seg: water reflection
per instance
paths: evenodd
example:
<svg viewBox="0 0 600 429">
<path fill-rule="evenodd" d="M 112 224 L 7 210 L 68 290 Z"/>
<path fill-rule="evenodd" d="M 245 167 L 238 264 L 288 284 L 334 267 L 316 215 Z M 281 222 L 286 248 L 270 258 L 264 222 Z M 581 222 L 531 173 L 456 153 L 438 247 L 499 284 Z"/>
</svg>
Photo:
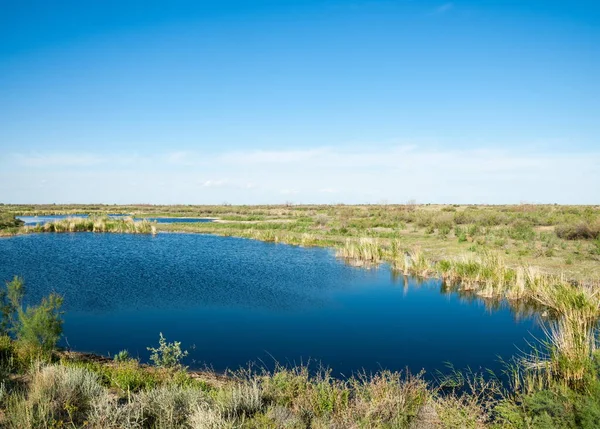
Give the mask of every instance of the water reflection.
<svg viewBox="0 0 600 429">
<path fill-rule="evenodd" d="M 190 352 L 190 362 L 208 363 L 218 370 L 238 367 L 252 361 L 305 362 L 311 358 L 347 375 L 359 370 L 374 371 L 385 368 L 418 372 L 423 368 L 432 373 L 450 361 L 458 368 L 480 366 L 499 370 L 498 355 L 508 359 L 542 333 L 529 305 L 484 300 L 474 295 L 456 290 L 436 279 L 421 279 L 402 275 L 384 265 L 369 269 L 355 268 L 339 262 L 329 250 L 264 243 L 252 240 L 191 234 L 160 234 L 155 237 L 140 235 L 78 233 L 74 234 L 34 234 L 0 240 L 0 280 L 7 280 L 16 274 L 25 277 L 29 300 L 36 301 L 53 290 L 65 297 L 65 336 L 73 349 L 107 354 L 126 349 L 143 360 L 148 358 L 146 347 L 155 344 L 160 331 L 169 339 L 181 341 L 184 347 L 198 346 Z"/>
</svg>

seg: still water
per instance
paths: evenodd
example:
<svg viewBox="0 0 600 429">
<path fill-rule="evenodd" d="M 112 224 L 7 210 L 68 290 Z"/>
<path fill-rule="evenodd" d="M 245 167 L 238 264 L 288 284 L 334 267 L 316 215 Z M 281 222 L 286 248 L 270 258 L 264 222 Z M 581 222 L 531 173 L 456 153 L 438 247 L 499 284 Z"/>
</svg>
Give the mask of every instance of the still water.
<svg viewBox="0 0 600 429">
<path fill-rule="evenodd" d="M 89 215 L 81 214 L 75 214 L 73 215 L 58 215 L 36 216 L 17 216 L 17 218 L 24 221 L 25 225 L 31 226 L 39 224 L 42 225 L 49 222 L 65 219 L 69 217 L 74 218 L 87 218 Z M 212 219 L 208 218 L 194 218 L 172 217 L 151 217 L 147 218 L 143 218 L 153 222 L 162 223 L 197 223 L 212 222 Z M 122 218 L 126 215 L 109 215 L 109 217 L 116 218 Z M 133 218 L 136 220 L 141 220 L 142 218 Z"/>
<path fill-rule="evenodd" d="M 4 281 L 18 274 L 25 279 L 28 299 L 33 303 L 53 290 L 64 296 L 65 323 L 62 344 L 76 350 L 109 355 L 125 349 L 143 361 L 148 360 L 147 346 L 156 346 L 161 331 L 169 341 L 178 340 L 190 353 L 186 363 L 192 367 L 211 366 L 218 371 L 242 366 L 251 361 L 271 367 L 275 360 L 284 364 L 319 362 L 332 368 L 335 374 L 348 375 L 359 370 L 374 371 L 382 368 L 400 370 L 408 367 L 412 372 L 444 370 L 447 361 L 459 368 L 502 370 L 497 357 L 509 358 L 543 335 L 533 317 L 517 317 L 509 307 L 503 305 L 491 310 L 480 299 L 470 299 L 445 291 L 438 280 L 421 281 L 395 275 L 385 266 L 370 270 L 348 266 L 335 258 L 330 249 L 304 248 L 236 238 L 194 234 L 137 235 L 80 233 L 72 234 L 51 234 L 47 233 L 0 239 L 0 279 Z"/>
</svg>

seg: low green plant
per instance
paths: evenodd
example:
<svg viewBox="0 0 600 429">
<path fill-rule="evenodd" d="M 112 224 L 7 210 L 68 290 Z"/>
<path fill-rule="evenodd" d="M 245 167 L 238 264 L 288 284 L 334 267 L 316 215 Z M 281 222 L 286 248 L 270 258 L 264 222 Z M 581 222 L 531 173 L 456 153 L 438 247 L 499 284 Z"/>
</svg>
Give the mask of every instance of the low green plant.
<svg viewBox="0 0 600 429">
<path fill-rule="evenodd" d="M 495 418 L 500 427 L 518 428 L 561 429 L 592 429 L 600 427 L 600 384 L 597 380 L 589 386 L 587 391 L 579 391 L 564 386 L 554 385 L 528 393 L 518 394 L 499 403 L 494 410 Z"/>
<path fill-rule="evenodd" d="M 23 307 L 22 302 L 26 291 L 24 283 L 22 278 L 15 276 L 12 281 L 6 283 L 6 289 L 0 292 L 0 307 L 2 315 L 1 331 L 4 335 L 9 333 L 15 336 L 17 340 L 39 347 L 43 350 L 48 351 L 54 349 L 62 332 L 62 316 L 61 307 L 64 300 L 57 294 L 51 293 L 48 297 L 44 297 L 39 305 Z"/>
<path fill-rule="evenodd" d="M 445 239 L 450 234 L 451 230 L 451 226 L 447 225 L 440 225 L 438 229 L 438 234 L 440 237 Z"/>
<path fill-rule="evenodd" d="M 570 224 L 565 224 L 559 225 L 555 228 L 555 232 L 558 237 L 568 240 L 587 239 L 596 239 L 600 238 L 600 220 L 596 220 L 595 222 L 579 221 L 581 222 Z"/>
<path fill-rule="evenodd" d="M 126 393 L 135 392 L 152 388 L 159 384 L 159 379 L 156 374 L 144 369 L 136 360 L 128 360 L 130 361 L 120 362 L 115 366 L 110 368 L 105 374 L 109 380 L 111 386 L 117 387 Z"/>
<path fill-rule="evenodd" d="M 0 213 L 0 230 L 5 229 L 17 228 L 18 227 L 23 225 L 25 223 L 21 220 L 16 218 L 13 214 L 9 213 Z"/>
<path fill-rule="evenodd" d="M 74 427 L 85 427 L 87 415 L 93 407 L 93 402 L 104 396 L 106 392 L 99 383 L 96 375 L 82 368 L 76 368 L 59 365 L 43 366 L 38 365 L 32 372 L 27 395 L 18 394 L 10 398 L 7 406 L 8 428 L 21 429 Z"/>
<path fill-rule="evenodd" d="M 600 237 L 595 240 L 594 240 L 592 248 L 592 254 L 599 255 L 600 255 Z"/>
<path fill-rule="evenodd" d="M 131 357 L 128 351 L 126 350 L 122 350 L 120 351 L 114 355 L 113 360 L 116 362 L 125 362 L 131 359 Z"/>
<path fill-rule="evenodd" d="M 508 232 L 510 237 L 515 240 L 530 241 L 535 238 L 535 232 L 533 229 L 531 224 L 523 220 L 518 220 L 510 227 Z"/>
<path fill-rule="evenodd" d="M 147 349 L 151 352 L 150 360 L 154 363 L 155 366 L 162 368 L 181 368 L 182 366 L 181 360 L 188 355 L 188 351 L 181 351 L 181 343 L 177 341 L 170 343 L 166 340 L 162 333 L 160 333 L 159 340 L 159 347 L 157 348 L 148 347 Z"/>
</svg>

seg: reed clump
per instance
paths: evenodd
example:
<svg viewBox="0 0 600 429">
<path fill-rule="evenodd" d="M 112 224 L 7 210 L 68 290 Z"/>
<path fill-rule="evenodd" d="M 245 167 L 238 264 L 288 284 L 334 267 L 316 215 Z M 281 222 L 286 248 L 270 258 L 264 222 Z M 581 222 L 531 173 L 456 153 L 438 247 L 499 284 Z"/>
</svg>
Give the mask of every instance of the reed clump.
<svg viewBox="0 0 600 429">
<path fill-rule="evenodd" d="M 232 232 L 226 229 L 219 231 L 219 235 L 232 236 L 237 236 L 272 243 L 280 243 L 306 247 L 324 246 L 324 241 L 315 235 L 310 233 L 293 233 L 286 231 L 278 231 L 267 229 L 251 229 L 241 232 Z"/>
<path fill-rule="evenodd" d="M 549 342 L 551 352 L 546 369 L 556 373 L 555 378 L 575 387 L 582 385 L 587 374 L 591 374 L 593 354 L 597 350 L 596 331 L 594 324 L 581 318 L 576 311 L 571 314 L 563 316 L 557 320 L 551 322 L 546 334 Z"/>
<path fill-rule="evenodd" d="M 502 258 L 496 254 L 489 252 L 478 255 L 467 256 L 457 259 L 453 259 L 434 261 L 418 246 L 408 249 L 403 248 L 398 240 L 393 240 L 388 244 L 381 244 L 375 239 L 363 239 L 357 241 L 347 240 L 343 247 L 338 248 L 336 256 L 353 261 L 357 264 L 377 264 L 383 262 L 389 262 L 392 268 L 408 274 L 424 277 L 439 277 L 449 284 L 459 285 L 462 290 L 473 291 L 483 297 L 493 297 L 502 296 L 516 299 L 523 298 L 525 294 L 524 278 L 521 271 L 508 267 Z"/>
<path fill-rule="evenodd" d="M 530 294 L 531 298 L 551 311 L 553 318 L 545 329 L 548 345 L 549 354 L 540 366 L 539 358 L 537 365 L 556 378 L 570 385 L 578 386 L 585 383 L 586 376 L 593 373 L 592 365 L 594 355 L 597 349 L 597 323 L 600 316 L 600 284 L 573 284 L 559 277 L 538 276 L 530 281 Z"/>
<path fill-rule="evenodd" d="M 71 217 L 46 223 L 42 225 L 30 226 L 24 227 L 26 232 L 49 232 L 64 233 L 81 232 L 120 233 L 143 234 L 150 234 L 155 235 L 157 232 L 156 223 L 144 219 L 139 221 L 135 220 L 131 217 L 119 218 L 111 218 L 107 216 L 101 216 L 99 217 L 91 217 L 87 218 Z"/>
<path fill-rule="evenodd" d="M 344 245 L 344 246 L 337 249 L 336 256 L 343 258 L 354 265 L 375 265 L 382 262 L 384 255 L 384 249 L 376 239 L 366 238 L 362 238 L 357 241 L 353 240 L 347 240 Z"/>
<path fill-rule="evenodd" d="M 405 252 L 402 261 L 404 263 L 404 267 L 403 271 L 407 273 L 426 278 L 434 275 L 434 264 L 418 246 L 413 249 Z"/>
<path fill-rule="evenodd" d="M 520 299 L 525 297 L 525 287 L 516 270 L 507 266 L 501 257 L 491 252 L 487 252 L 479 255 L 473 255 L 453 260 L 444 260 L 436 263 L 436 271 L 443 280 L 452 285 L 459 285 L 462 290 L 472 291 L 478 295 L 486 298 L 501 297 L 513 299 Z"/>
<path fill-rule="evenodd" d="M 506 299 L 513 302 L 521 301 L 543 306 L 557 317 L 566 318 L 571 325 L 584 321 L 584 326 L 572 326 L 571 332 L 588 332 L 590 324 L 594 323 L 600 317 L 600 286 L 599 282 L 575 283 L 567 281 L 564 277 L 542 273 L 530 266 L 510 267 L 499 254 L 488 251 L 455 259 L 431 260 L 418 246 L 408 250 L 402 246 L 398 239 L 384 244 L 373 238 L 364 238 L 357 241 L 348 239 L 337 251 L 336 255 L 355 265 L 375 265 L 387 261 L 394 270 L 424 278 L 434 277 L 441 278 L 448 286 L 469 292 L 486 299 Z M 551 331 L 555 334 L 562 332 L 570 336 L 566 328 Z M 568 342 L 555 341 L 566 346 L 558 349 L 566 349 Z M 576 344 L 574 339 L 569 344 Z M 579 342 L 586 345 L 590 342 Z"/>
<path fill-rule="evenodd" d="M 600 222 L 600 206 L 568 206 L 523 204 L 506 206 L 462 205 L 422 205 L 410 204 L 364 205 L 360 206 L 330 205 L 230 206 L 160 206 L 144 205 L 124 206 L 78 205 L 63 206 L 57 205 L 0 205 L 0 215 L 58 215 L 87 213 L 96 216 L 121 213 L 127 213 L 139 218 L 162 216 L 218 218 L 223 222 L 160 224 L 156 227 L 164 231 L 195 232 L 254 238 L 299 245 L 338 246 L 348 239 L 357 240 L 362 236 L 378 240 L 383 247 L 389 249 L 391 240 L 404 241 L 409 247 L 420 246 L 430 252 L 435 262 L 443 258 L 457 258 L 468 252 L 484 250 L 498 251 L 513 268 L 522 264 L 539 266 L 542 270 L 556 274 L 567 272 L 574 278 L 586 280 L 600 275 L 600 239 L 598 234 Z M 0 224 L 0 235 L 10 235 L 24 231 L 18 227 L 2 228 Z M 314 239 L 303 239 L 303 234 L 310 234 Z"/>
<path fill-rule="evenodd" d="M 574 284 L 567 281 L 563 277 L 545 276 L 537 276 L 528 280 L 530 287 L 532 298 L 544 306 L 551 309 L 558 316 L 570 318 L 576 318 L 588 322 L 595 321 L 600 314 L 600 285 L 598 282 L 592 283 L 580 283 Z"/>
</svg>

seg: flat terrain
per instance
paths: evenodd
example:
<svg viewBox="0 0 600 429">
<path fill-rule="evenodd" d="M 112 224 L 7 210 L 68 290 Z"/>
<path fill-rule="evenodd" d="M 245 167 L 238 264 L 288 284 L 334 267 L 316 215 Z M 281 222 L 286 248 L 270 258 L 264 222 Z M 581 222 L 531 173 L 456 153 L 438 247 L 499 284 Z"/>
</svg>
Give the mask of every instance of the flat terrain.
<svg viewBox="0 0 600 429">
<path fill-rule="evenodd" d="M 209 233 L 247 237 L 262 240 L 304 245 L 337 246 L 349 241 L 369 237 L 384 245 L 396 239 L 406 248 L 418 247 L 432 259 L 452 259 L 490 251 L 500 254 L 509 266 L 527 265 L 536 267 L 545 273 L 564 274 L 567 278 L 581 280 L 595 280 L 600 278 L 600 206 L 533 205 L 529 204 L 498 206 L 476 205 L 427 205 L 405 204 L 401 205 L 300 205 L 234 206 L 230 205 L 212 206 L 165 206 L 143 205 L 122 206 L 102 205 L 5 205 L 0 207 L 1 215 L 40 215 L 85 213 L 90 214 L 128 214 L 138 217 L 193 217 L 216 218 L 216 223 L 157 224 L 158 231 Z"/>
<path fill-rule="evenodd" d="M 509 206 L 407 205 L 213 206 L 0 205 L 0 235 L 42 232 L 98 231 L 153 234 L 157 231 L 228 235 L 297 245 L 338 247 L 338 255 L 367 263 L 389 261 L 394 267 L 418 276 L 436 275 L 486 298 L 503 297 L 516 305 L 529 300 L 545 310 L 539 319 L 546 329 L 547 341 L 539 343 L 537 351 L 518 356 L 506 365 L 507 386 L 483 374 L 453 372 L 430 384 L 420 374 L 412 376 L 384 371 L 347 380 L 336 379 L 327 372 L 313 376 L 306 367 L 280 368 L 271 373 L 240 370 L 226 378 L 186 372 L 179 362 L 184 354 L 177 343 L 168 343 L 162 338 L 158 348 L 152 348 L 154 367 L 145 366 L 122 350 L 112 362 L 57 355 L 55 348 L 62 327 L 59 296 L 44 298 L 39 306 L 23 309 L 20 299 L 10 298 L 23 293 L 22 282 L 17 277 L 0 292 L 8 319 L 14 325 L 0 333 L 0 382 L 5 398 L 0 405 L 0 426 L 14 428 L 68 427 L 159 428 L 185 427 L 206 428 L 405 428 L 409 427 L 476 428 L 597 428 L 600 424 L 600 355 L 597 338 L 600 303 L 597 284 L 600 277 L 600 206 L 515 205 Z M 68 215 L 89 213 L 93 219 L 66 219 L 39 228 L 22 226 L 14 216 Z M 109 219 L 106 214 L 124 214 L 138 218 L 167 217 L 210 217 L 216 222 L 192 223 L 155 223 L 130 219 Z M 533 266 L 544 273 L 561 274 L 565 277 L 539 275 Z"/>
</svg>

